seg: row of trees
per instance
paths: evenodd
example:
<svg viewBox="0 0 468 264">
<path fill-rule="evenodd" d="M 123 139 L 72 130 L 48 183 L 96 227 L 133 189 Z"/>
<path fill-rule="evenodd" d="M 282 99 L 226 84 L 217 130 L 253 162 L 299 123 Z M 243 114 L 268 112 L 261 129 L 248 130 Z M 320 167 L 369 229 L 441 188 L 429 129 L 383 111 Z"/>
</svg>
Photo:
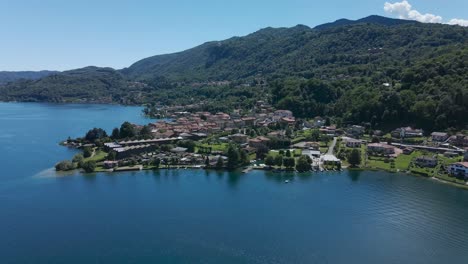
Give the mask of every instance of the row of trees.
<svg viewBox="0 0 468 264">
<path fill-rule="evenodd" d="M 55 165 L 55 169 L 58 171 L 69 171 L 74 170 L 79 168 L 83 169 L 86 173 L 94 172 L 94 171 L 96 167 L 96 162 L 91 160 L 87 161 L 85 161 L 84 156 L 81 154 L 77 154 L 73 157 L 72 161 L 66 160 L 60 162 Z"/>
</svg>

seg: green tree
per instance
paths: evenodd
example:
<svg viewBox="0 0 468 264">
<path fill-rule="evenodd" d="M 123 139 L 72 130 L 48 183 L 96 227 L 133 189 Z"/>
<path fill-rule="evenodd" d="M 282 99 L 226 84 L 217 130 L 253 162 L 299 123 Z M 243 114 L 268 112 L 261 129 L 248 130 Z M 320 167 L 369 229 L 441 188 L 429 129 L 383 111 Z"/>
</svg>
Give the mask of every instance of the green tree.
<svg viewBox="0 0 468 264">
<path fill-rule="evenodd" d="M 136 134 L 134 126 L 130 123 L 129 122 L 125 122 L 121 125 L 120 132 L 120 138 L 131 138 L 136 136 Z"/>
<path fill-rule="evenodd" d="M 77 165 L 76 166 L 77 168 L 81 168 L 82 165 L 84 161 L 84 156 L 81 154 L 79 153 L 75 155 L 72 160 L 73 163 Z"/>
<path fill-rule="evenodd" d="M 152 135 L 152 128 L 151 130 L 150 126 L 147 125 L 143 126 L 143 127 L 140 132 L 140 136 L 144 138 L 150 138 Z"/>
<path fill-rule="evenodd" d="M 93 152 L 92 148 L 88 147 L 85 147 L 83 150 L 83 154 L 84 158 L 88 158 L 92 156 Z"/>
<path fill-rule="evenodd" d="M 302 155 L 297 161 L 296 168 L 299 172 L 303 172 L 310 171 L 311 169 L 311 164 L 310 164 L 308 159 L 306 158 L 309 156 Z"/>
<path fill-rule="evenodd" d="M 112 131 L 111 138 L 115 140 L 120 139 L 120 132 L 118 128 L 114 128 Z"/>
<path fill-rule="evenodd" d="M 109 160 L 115 160 L 117 156 L 117 152 L 112 150 L 108 153 L 107 158 Z"/>
<path fill-rule="evenodd" d="M 235 146 L 231 144 L 228 148 L 227 155 L 228 160 L 227 165 L 228 168 L 231 169 L 237 168 L 240 164 L 240 155 L 238 150 Z"/>
<path fill-rule="evenodd" d="M 98 139 L 106 138 L 107 136 L 107 135 L 106 131 L 100 128 L 94 128 L 90 130 L 86 133 L 85 139 L 93 143 Z"/>
<path fill-rule="evenodd" d="M 274 165 L 275 165 L 275 158 L 271 155 L 267 155 L 265 158 L 264 163 L 265 161 L 265 165 L 270 166 L 270 167 Z"/>
<path fill-rule="evenodd" d="M 94 171 L 96 167 L 96 162 L 94 161 L 87 161 L 83 163 L 82 168 L 86 173 L 89 173 L 94 172 Z"/>
<path fill-rule="evenodd" d="M 352 165 L 350 166 L 355 167 L 361 163 L 361 152 L 357 149 L 353 149 L 348 155 L 348 162 Z"/>
<path fill-rule="evenodd" d="M 286 157 L 291 157 L 292 155 L 291 156 L 291 151 L 288 149 L 286 152 Z"/>
<path fill-rule="evenodd" d="M 282 167 L 283 163 L 283 156 L 281 155 L 277 155 L 274 160 L 275 165 L 281 167 Z"/>
<path fill-rule="evenodd" d="M 56 171 L 67 171 L 75 169 L 76 167 L 72 162 L 68 160 L 64 160 L 56 164 L 55 167 Z"/>
<path fill-rule="evenodd" d="M 295 165 L 295 159 L 291 157 L 286 157 L 283 159 L 283 163 L 285 167 L 289 169 L 294 167 Z"/>
<path fill-rule="evenodd" d="M 157 168 L 159 168 L 161 161 L 159 158 L 154 158 L 152 161 L 152 165 L 156 167 Z"/>
<path fill-rule="evenodd" d="M 224 162 L 222 157 L 220 155 L 220 158 L 219 156 L 215 165 L 216 169 L 222 169 L 224 166 Z"/>
</svg>

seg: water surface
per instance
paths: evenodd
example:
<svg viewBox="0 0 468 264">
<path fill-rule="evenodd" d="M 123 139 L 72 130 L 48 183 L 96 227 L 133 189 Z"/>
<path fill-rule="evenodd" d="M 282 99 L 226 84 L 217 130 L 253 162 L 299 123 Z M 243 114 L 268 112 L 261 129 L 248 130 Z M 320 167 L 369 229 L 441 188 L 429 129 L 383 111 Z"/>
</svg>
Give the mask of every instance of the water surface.
<svg viewBox="0 0 468 264">
<path fill-rule="evenodd" d="M 468 192 L 423 178 L 380 172 L 337 172 L 294 175 L 255 171 L 248 174 L 195 170 L 168 170 L 127 173 L 83 175 L 75 174 L 57 178 L 51 168 L 56 161 L 73 157 L 74 151 L 56 145 L 60 140 L 81 135 L 94 125 L 109 130 L 126 120 L 143 124 L 151 121 L 140 116 L 141 108 L 94 105 L 67 105 L 0 103 L 0 157 L 2 168 L 0 175 L 0 263 L 465 263 L 468 258 Z M 284 179 L 293 179 L 290 184 L 285 184 Z"/>
</svg>

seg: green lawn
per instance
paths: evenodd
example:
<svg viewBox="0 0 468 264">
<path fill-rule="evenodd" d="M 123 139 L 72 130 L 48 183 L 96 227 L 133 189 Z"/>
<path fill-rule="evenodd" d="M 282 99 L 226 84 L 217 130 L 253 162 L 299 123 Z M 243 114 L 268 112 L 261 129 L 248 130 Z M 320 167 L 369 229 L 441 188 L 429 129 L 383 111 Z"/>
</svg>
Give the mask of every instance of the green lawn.
<svg viewBox="0 0 468 264">
<path fill-rule="evenodd" d="M 211 147 L 212 149 L 212 151 L 221 151 L 223 152 L 228 150 L 229 144 L 227 143 L 212 144 L 208 144 L 204 143 L 206 144 L 201 144 L 197 145 L 196 149 L 195 150 L 197 153 L 199 146 L 208 148 Z"/>
<path fill-rule="evenodd" d="M 93 156 L 89 157 L 84 159 L 84 161 L 93 161 L 97 162 L 104 161 L 106 159 L 107 155 L 107 153 L 101 150 L 96 150 Z"/>
</svg>

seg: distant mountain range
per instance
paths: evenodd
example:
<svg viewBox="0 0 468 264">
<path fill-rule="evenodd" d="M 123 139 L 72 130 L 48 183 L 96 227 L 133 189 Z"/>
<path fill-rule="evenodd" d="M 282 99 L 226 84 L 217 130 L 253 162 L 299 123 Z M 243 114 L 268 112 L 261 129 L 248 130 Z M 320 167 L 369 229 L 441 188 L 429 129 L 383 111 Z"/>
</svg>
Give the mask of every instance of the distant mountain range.
<svg viewBox="0 0 468 264">
<path fill-rule="evenodd" d="M 48 75 L 39 79 L 21 80 L 0 86 L 0 100 L 68 102 L 110 102 L 130 104 L 152 103 L 181 104 L 204 101 L 210 110 L 227 110 L 237 106 L 250 107 L 257 98 L 269 99 L 276 107 L 292 109 L 299 118 L 320 115 L 336 116 L 346 122 L 366 122 L 375 124 L 412 123 L 426 127 L 465 127 L 468 121 L 468 28 L 441 24 L 428 24 L 376 16 L 370 16 L 356 21 L 343 19 L 313 28 L 301 25 L 289 28 L 265 28 L 243 37 L 234 37 L 226 40 L 209 42 L 181 52 L 145 58 L 122 70 L 107 68 L 90 67 Z"/>
<path fill-rule="evenodd" d="M 12 82 L 17 81 L 22 79 L 27 80 L 36 80 L 50 75 L 60 73 L 56 71 L 4 71 L 0 71 L 0 84 L 5 84 L 9 82 Z"/>
</svg>

